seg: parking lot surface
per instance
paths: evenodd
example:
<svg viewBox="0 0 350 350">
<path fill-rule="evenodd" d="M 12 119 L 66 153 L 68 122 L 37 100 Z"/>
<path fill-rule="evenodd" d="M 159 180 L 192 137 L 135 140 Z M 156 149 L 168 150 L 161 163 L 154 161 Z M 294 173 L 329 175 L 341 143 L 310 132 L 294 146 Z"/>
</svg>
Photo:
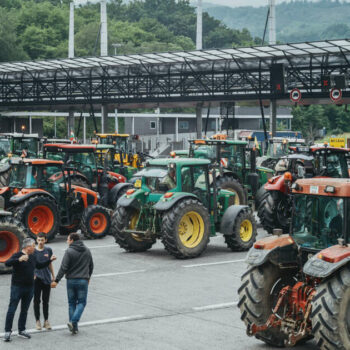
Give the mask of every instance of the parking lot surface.
<svg viewBox="0 0 350 350">
<path fill-rule="evenodd" d="M 52 290 L 50 305 L 50 322 L 53 327 L 52 331 L 35 331 L 35 322 L 32 304 L 28 313 L 27 328 L 32 334 L 32 340 L 21 339 L 14 335 L 11 343 L 0 342 L 0 349 L 17 349 L 25 347 L 29 349 L 120 349 L 151 349 L 155 350 L 192 349 L 227 349 L 268 350 L 272 348 L 253 338 L 248 337 L 237 306 L 238 297 L 237 292 L 240 285 L 240 277 L 247 267 L 244 261 L 247 252 L 233 253 L 227 248 L 221 236 L 213 237 L 205 253 L 198 258 L 190 260 L 177 260 L 167 253 L 159 241 L 152 249 L 143 253 L 128 253 L 119 248 L 110 236 L 100 240 L 89 240 L 84 243 L 91 249 L 96 267 L 89 287 L 88 303 L 80 323 L 79 335 L 72 336 L 66 327 L 68 310 L 65 281 L 63 279 L 56 289 Z M 10 292 L 10 275 L 0 275 L 0 312 L 3 328 Z M 58 235 L 54 242 L 49 244 L 57 258 L 53 266 L 57 272 L 66 247 L 66 237 Z M 317 350 L 315 345 L 312 341 L 294 349 Z M 17 329 L 18 309 L 14 323 L 14 330 Z M 259 229 L 259 236 L 265 236 L 264 232 Z"/>
</svg>

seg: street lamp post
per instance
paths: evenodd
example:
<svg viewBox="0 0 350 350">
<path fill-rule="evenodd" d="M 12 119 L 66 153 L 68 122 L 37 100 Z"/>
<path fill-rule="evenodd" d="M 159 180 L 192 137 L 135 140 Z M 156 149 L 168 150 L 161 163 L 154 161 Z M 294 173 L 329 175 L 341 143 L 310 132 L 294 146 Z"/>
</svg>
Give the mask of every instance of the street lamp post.
<svg viewBox="0 0 350 350">
<path fill-rule="evenodd" d="M 116 57 L 117 53 L 117 48 L 121 47 L 124 45 L 120 43 L 115 43 L 111 45 L 113 46 L 111 47 L 114 47 L 114 54 Z"/>
</svg>

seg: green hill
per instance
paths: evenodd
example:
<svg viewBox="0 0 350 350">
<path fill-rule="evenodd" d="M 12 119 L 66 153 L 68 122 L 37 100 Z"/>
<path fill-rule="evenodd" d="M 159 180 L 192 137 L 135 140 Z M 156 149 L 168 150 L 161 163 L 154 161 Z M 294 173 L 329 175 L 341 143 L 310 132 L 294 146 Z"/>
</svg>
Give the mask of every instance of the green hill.
<svg viewBox="0 0 350 350">
<path fill-rule="evenodd" d="M 350 3 L 331 0 L 322 0 L 314 2 L 303 0 L 293 0 L 290 2 L 285 2 L 281 3 L 276 6 L 276 18 L 277 40 L 284 42 L 289 42 L 310 41 L 331 39 L 346 38 L 350 37 L 350 26 L 349 22 L 350 14 Z M 222 6 L 206 6 L 206 11 L 212 16 L 220 20 L 230 28 L 240 29 L 247 28 L 253 36 L 258 36 L 262 38 L 268 7 L 240 7 L 234 8 Z"/>
</svg>

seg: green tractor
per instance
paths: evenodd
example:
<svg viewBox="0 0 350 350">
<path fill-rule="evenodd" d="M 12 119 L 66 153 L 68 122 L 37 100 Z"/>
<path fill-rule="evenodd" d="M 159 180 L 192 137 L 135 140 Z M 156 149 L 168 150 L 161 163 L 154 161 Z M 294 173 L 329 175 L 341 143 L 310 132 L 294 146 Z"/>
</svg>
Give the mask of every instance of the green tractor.
<svg viewBox="0 0 350 350">
<path fill-rule="evenodd" d="M 256 152 L 255 148 L 250 142 L 235 140 L 226 140 L 205 139 L 201 140 L 190 140 L 190 147 L 188 157 L 195 158 L 209 159 L 216 169 L 217 181 L 217 185 L 222 188 L 234 192 L 236 195 L 235 204 L 246 204 L 253 199 L 257 190 L 267 182 L 273 175 L 273 170 L 262 167 L 256 167 Z M 181 151 L 175 151 L 175 154 L 171 154 L 173 157 L 181 157 Z M 180 152 L 180 156 L 177 153 Z"/>
<path fill-rule="evenodd" d="M 235 205 L 235 193 L 217 187 L 215 169 L 207 159 L 166 158 L 164 159 L 150 160 L 142 173 L 142 177 L 135 182 L 135 187 L 129 190 L 118 200 L 117 207 L 113 213 L 111 233 L 115 238 L 116 242 L 124 249 L 131 252 L 141 252 L 150 249 L 159 237 L 167 251 L 177 258 L 183 259 L 197 257 L 206 249 L 210 236 L 215 236 L 218 231 L 224 235 L 227 246 L 234 251 L 241 251 L 249 249 L 254 243 L 256 235 L 256 223 L 250 208 L 245 205 Z"/>
</svg>

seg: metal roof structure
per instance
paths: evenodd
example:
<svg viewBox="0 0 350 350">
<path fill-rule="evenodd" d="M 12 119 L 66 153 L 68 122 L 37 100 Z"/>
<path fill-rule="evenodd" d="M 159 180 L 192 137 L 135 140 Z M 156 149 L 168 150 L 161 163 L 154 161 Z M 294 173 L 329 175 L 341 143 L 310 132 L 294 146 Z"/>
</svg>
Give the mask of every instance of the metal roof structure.
<svg viewBox="0 0 350 350">
<path fill-rule="evenodd" d="M 350 65 L 350 39 L 337 40 L 224 49 L 198 50 L 181 52 L 140 54 L 118 56 L 88 57 L 20 62 L 0 63 L 0 108 L 6 109 L 41 108 L 45 110 L 63 110 L 75 105 L 79 109 L 89 106 L 109 105 L 111 110 L 117 108 L 163 106 L 179 106 L 187 103 L 210 102 L 216 103 L 248 100 L 256 101 L 260 98 L 266 102 L 275 99 L 281 104 L 290 104 L 289 92 L 296 88 L 300 90 L 302 96 L 301 103 L 331 103 L 329 96 L 331 86 L 322 86 L 322 78 L 326 75 L 344 75 L 346 83 L 342 91 L 342 103 L 350 103 L 350 91 L 347 81 Z M 274 65 L 283 66 L 284 82 L 280 92 L 273 90 L 272 71 Z"/>
<path fill-rule="evenodd" d="M 287 56 L 294 57 L 308 55 L 339 54 L 350 51 L 350 39 L 338 40 L 322 41 L 302 43 L 273 45 L 252 47 L 225 49 L 196 50 L 192 51 L 141 54 L 95 57 L 81 57 L 65 59 L 43 60 L 21 62 L 5 63 L 0 63 L 0 72 L 5 73 L 10 73 L 26 71 L 34 72 L 61 69 L 79 69 L 99 67 L 124 66 L 146 64 L 159 64 L 191 62 L 200 62 L 236 59 L 258 59 L 279 58 Z"/>
</svg>

